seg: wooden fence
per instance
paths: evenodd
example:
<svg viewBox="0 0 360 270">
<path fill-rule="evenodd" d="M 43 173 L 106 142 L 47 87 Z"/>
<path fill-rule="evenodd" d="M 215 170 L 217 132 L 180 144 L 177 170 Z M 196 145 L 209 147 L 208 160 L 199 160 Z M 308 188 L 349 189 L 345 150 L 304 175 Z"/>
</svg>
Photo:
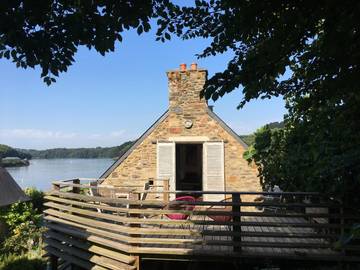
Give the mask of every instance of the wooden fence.
<svg viewBox="0 0 360 270">
<path fill-rule="evenodd" d="M 86 269 L 139 269 L 140 259 L 161 258 L 203 259 L 226 258 L 236 259 L 243 258 L 259 258 L 336 261 L 360 261 L 360 244 L 356 238 L 345 245 L 339 244 L 339 239 L 350 232 L 352 225 L 359 222 L 359 217 L 356 211 L 343 208 L 342 204 L 326 198 L 316 193 L 292 192 L 277 193 L 265 192 L 237 192 L 171 191 L 152 188 L 144 190 L 132 187 L 98 187 L 90 184 L 81 184 L 79 179 L 65 182 L 54 182 L 54 188 L 46 196 L 45 220 L 48 230 L 45 235 L 46 249 L 52 256 L 52 268 L 57 269 L 59 263 L 77 265 Z M 196 197 L 196 201 L 168 201 L 170 192 L 179 195 L 190 195 Z M 226 200 L 218 202 L 202 200 L 204 194 L 222 194 Z M 90 189 L 105 189 L 111 192 L 111 196 L 91 196 Z M 127 198 L 117 198 L 117 194 L 128 194 Z"/>
</svg>

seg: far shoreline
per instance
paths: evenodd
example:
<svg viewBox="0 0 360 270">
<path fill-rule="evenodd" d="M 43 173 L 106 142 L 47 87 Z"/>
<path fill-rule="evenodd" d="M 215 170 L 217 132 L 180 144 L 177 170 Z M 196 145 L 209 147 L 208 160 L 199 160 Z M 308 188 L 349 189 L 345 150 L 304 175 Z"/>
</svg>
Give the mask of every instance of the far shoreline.
<svg viewBox="0 0 360 270">
<path fill-rule="evenodd" d="M 13 167 L 25 167 L 30 165 L 30 164 L 29 160 L 25 159 L 23 159 L 16 157 L 7 157 L 5 158 L 1 158 L 0 161 L 0 167 L 6 168 Z"/>
</svg>

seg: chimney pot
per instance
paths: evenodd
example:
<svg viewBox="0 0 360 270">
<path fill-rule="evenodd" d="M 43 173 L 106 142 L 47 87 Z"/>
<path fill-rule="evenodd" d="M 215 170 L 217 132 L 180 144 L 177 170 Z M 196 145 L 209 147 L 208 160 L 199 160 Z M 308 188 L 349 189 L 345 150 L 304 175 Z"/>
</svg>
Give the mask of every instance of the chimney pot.
<svg viewBox="0 0 360 270">
<path fill-rule="evenodd" d="M 192 63 L 190 67 L 191 70 L 197 70 L 197 64 L 196 63 Z"/>
<path fill-rule="evenodd" d="M 182 63 L 184 64 L 180 64 L 180 71 L 186 71 L 186 64 Z"/>
</svg>

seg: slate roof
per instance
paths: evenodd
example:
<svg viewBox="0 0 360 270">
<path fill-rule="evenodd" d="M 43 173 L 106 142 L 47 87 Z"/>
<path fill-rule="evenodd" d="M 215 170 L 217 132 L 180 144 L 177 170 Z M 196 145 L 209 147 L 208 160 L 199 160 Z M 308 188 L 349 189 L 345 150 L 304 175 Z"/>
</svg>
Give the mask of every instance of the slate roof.
<svg viewBox="0 0 360 270">
<path fill-rule="evenodd" d="M 29 197 L 25 195 L 25 194 L 21 188 L 7 171 L 5 168 L 0 167 L 0 207 L 1 207 L 12 204 L 19 201 L 25 201 L 29 200 Z"/>
</svg>

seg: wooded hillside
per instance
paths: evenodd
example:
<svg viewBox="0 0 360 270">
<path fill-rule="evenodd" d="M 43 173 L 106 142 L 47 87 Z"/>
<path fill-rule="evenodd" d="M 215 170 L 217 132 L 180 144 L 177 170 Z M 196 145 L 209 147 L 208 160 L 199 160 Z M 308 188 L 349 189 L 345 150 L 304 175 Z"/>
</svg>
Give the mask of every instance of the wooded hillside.
<svg viewBox="0 0 360 270">
<path fill-rule="evenodd" d="M 21 159 L 30 159 L 32 158 L 31 154 L 22 152 L 7 145 L 1 144 L 0 145 L 0 160 L 1 158 L 10 157 L 17 157 Z"/>
<path fill-rule="evenodd" d="M 42 159 L 61 158 L 115 158 L 119 156 L 130 147 L 133 143 L 133 141 L 129 141 L 124 143 L 119 146 L 109 147 L 83 148 L 58 148 L 42 150 L 26 149 L 18 149 L 22 152 L 29 154 L 34 158 Z"/>
<path fill-rule="evenodd" d="M 243 135 L 239 135 L 239 136 L 248 146 L 252 145 L 255 141 L 255 133 L 251 133 L 253 134 Z M 267 126 L 271 129 L 279 128 L 283 128 L 284 127 L 284 123 L 283 121 L 281 122 L 272 122 L 266 125 Z"/>
</svg>

